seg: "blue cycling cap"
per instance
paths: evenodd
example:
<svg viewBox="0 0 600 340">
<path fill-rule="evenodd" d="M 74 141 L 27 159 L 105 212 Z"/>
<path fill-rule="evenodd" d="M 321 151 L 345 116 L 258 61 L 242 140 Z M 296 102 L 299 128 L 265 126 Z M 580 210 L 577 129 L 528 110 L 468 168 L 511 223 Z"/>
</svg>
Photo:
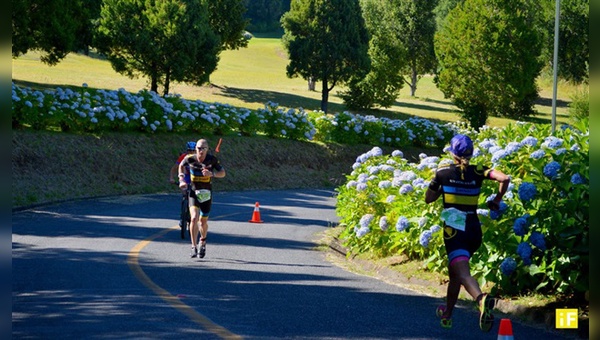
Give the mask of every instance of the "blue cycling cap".
<svg viewBox="0 0 600 340">
<path fill-rule="evenodd" d="M 186 147 L 187 151 L 195 151 L 196 146 L 196 142 L 194 141 L 189 141 L 188 143 L 187 141 Z"/>
<path fill-rule="evenodd" d="M 468 158 L 472 156 L 473 152 L 473 143 L 471 139 L 466 135 L 458 134 L 453 137 L 450 142 L 450 147 L 449 151 L 457 157 L 462 158 Z"/>
</svg>

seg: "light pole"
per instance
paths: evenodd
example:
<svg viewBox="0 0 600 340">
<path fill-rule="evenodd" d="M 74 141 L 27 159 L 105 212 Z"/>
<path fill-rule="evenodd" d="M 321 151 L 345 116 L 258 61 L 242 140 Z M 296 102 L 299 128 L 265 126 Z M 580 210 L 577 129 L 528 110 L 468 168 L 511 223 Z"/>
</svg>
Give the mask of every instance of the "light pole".
<svg viewBox="0 0 600 340">
<path fill-rule="evenodd" d="M 560 10 L 560 0 L 556 0 L 555 19 L 554 44 L 553 65 L 553 87 L 552 110 L 552 133 L 554 133 L 556 125 L 556 108 L 557 86 L 558 60 L 558 54 L 559 32 Z"/>
</svg>

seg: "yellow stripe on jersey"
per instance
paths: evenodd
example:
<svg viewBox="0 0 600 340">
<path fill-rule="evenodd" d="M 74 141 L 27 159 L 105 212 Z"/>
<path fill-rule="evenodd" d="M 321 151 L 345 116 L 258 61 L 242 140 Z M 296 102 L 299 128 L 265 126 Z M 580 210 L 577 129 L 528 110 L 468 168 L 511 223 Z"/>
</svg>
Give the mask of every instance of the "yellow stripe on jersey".
<svg viewBox="0 0 600 340">
<path fill-rule="evenodd" d="M 470 205 L 477 206 L 478 204 L 478 196 L 468 196 L 449 194 L 445 193 L 444 196 L 444 202 L 447 203 L 453 204 Z"/>
<path fill-rule="evenodd" d="M 196 176 L 192 174 L 191 177 L 191 181 L 194 182 L 201 182 L 206 183 L 210 182 L 210 177 L 206 176 Z"/>
</svg>

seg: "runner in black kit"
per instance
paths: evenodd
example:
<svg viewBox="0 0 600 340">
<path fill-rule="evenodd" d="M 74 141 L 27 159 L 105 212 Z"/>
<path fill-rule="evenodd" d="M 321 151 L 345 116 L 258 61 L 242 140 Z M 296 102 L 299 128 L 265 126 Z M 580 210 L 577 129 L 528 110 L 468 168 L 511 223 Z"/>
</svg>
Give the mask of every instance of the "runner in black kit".
<svg viewBox="0 0 600 340">
<path fill-rule="evenodd" d="M 441 319 L 441 326 L 449 329 L 452 325 L 451 316 L 462 285 L 478 304 L 480 313 L 479 324 L 482 331 L 487 332 L 493 327 L 494 318 L 491 312 L 494 307 L 494 302 L 493 298 L 482 292 L 477 281 L 470 275 L 469 259 L 480 246 L 482 241 L 482 234 L 481 225 L 476 212 L 481 188 L 483 180 L 494 180 L 499 182 L 499 190 L 494 199 L 488 202 L 488 207 L 492 210 L 498 210 L 502 198 L 509 186 L 510 178 L 500 171 L 480 165 L 469 165 L 469 161 L 473 153 L 473 143 L 468 136 L 459 134 L 453 137 L 450 143 L 450 152 L 454 159 L 454 164 L 440 166 L 437 170 L 434 178 L 430 183 L 425 199 L 426 203 L 432 203 L 442 195 L 445 213 L 452 211 L 459 219 L 447 219 L 444 225 L 443 232 L 446 251 L 448 256 L 449 282 L 447 289 L 446 304 L 438 307 L 436 313 Z"/>
<path fill-rule="evenodd" d="M 192 258 L 197 257 L 203 258 L 206 253 L 206 241 L 208 229 L 208 219 L 212 203 L 212 178 L 223 178 L 226 174 L 225 170 L 216 157 L 208 153 L 208 142 L 204 139 L 199 139 L 196 144 L 196 153 L 185 157 L 179 165 L 179 187 L 186 190 L 187 184 L 184 180 L 185 170 L 186 166 L 189 166 L 191 183 L 191 188 L 189 196 L 190 215 L 191 215 L 190 233 L 192 244 L 192 251 L 190 255 Z M 200 249 L 198 250 L 197 240 L 199 229 L 198 223 L 200 223 Z"/>
</svg>

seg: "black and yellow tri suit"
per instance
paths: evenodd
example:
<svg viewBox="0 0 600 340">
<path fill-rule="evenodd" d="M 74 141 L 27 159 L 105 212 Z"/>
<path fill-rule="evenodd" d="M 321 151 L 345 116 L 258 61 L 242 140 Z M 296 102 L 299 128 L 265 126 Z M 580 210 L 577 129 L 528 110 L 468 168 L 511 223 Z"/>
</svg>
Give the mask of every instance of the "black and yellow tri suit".
<svg viewBox="0 0 600 340">
<path fill-rule="evenodd" d="M 449 263 L 456 258 L 463 256 L 470 258 L 477 249 L 481 246 L 482 238 L 481 224 L 477 215 L 477 208 L 482 184 L 485 179 L 491 179 L 490 174 L 493 170 L 487 167 L 480 165 L 466 165 L 450 164 L 441 166 L 437 170 L 434 178 L 429 185 L 429 189 L 436 192 L 442 189 L 443 204 L 445 208 L 455 208 L 466 213 L 466 225 L 464 231 L 453 228 L 445 224 L 443 229 L 444 241 Z"/>
<path fill-rule="evenodd" d="M 197 155 L 191 155 L 184 158 L 182 162 L 183 166 L 189 166 L 190 174 L 190 185 L 191 189 L 189 195 L 189 202 L 190 206 L 194 205 L 200 208 L 201 216 L 208 216 L 210 212 L 212 203 L 212 177 L 203 175 L 201 171 L 205 168 L 213 172 L 221 171 L 223 168 L 218 159 L 214 156 L 210 154 L 207 154 L 202 162 L 198 160 Z"/>
</svg>

